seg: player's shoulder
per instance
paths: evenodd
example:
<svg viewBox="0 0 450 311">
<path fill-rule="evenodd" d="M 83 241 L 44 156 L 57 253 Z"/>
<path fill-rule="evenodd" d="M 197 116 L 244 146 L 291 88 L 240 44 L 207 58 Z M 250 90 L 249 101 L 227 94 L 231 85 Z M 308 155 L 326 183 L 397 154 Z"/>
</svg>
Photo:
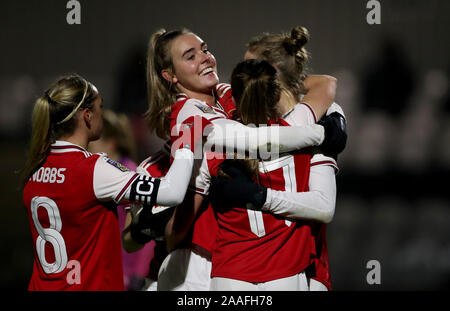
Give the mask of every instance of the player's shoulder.
<svg viewBox="0 0 450 311">
<path fill-rule="evenodd" d="M 207 105 L 205 102 L 195 98 L 191 98 L 186 95 L 187 94 L 181 93 L 176 95 L 176 101 L 172 107 L 172 112 L 177 111 L 179 111 L 189 109 L 194 109 L 198 105 Z"/>
<path fill-rule="evenodd" d="M 302 126 L 317 123 L 317 116 L 312 108 L 309 104 L 305 102 L 301 102 L 296 104 L 293 108 L 282 116 L 282 119 L 292 126 Z"/>
<path fill-rule="evenodd" d="M 175 120 L 177 124 L 183 123 L 187 118 L 198 115 L 204 117 L 209 118 L 215 115 L 216 113 L 212 107 L 205 102 L 198 99 L 188 97 L 184 94 L 177 95 L 177 99 L 176 103 L 172 105 L 172 111 L 171 118 Z"/>
<path fill-rule="evenodd" d="M 88 151 L 84 148 L 80 146 L 64 141 L 55 141 L 50 147 L 50 155 L 53 156 L 63 156 L 63 158 L 79 158 L 82 160 L 101 155 L 102 154 L 94 154 Z"/>
<path fill-rule="evenodd" d="M 197 99 L 189 98 L 185 103 L 185 108 L 191 112 L 195 115 L 196 114 L 208 114 L 212 115 L 216 114 L 215 110 L 205 102 Z"/>
<path fill-rule="evenodd" d="M 87 171 L 93 169 L 96 163 L 99 158 L 106 157 L 106 154 L 102 153 L 91 153 L 85 150 L 81 150 L 77 151 L 70 151 L 63 154 L 65 155 L 59 159 L 61 159 L 59 163 L 67 167 L 71 167 L 72 170 L 77 171 Z M 51 155 L 56 155 L 52 150 Z"/>
</svg>

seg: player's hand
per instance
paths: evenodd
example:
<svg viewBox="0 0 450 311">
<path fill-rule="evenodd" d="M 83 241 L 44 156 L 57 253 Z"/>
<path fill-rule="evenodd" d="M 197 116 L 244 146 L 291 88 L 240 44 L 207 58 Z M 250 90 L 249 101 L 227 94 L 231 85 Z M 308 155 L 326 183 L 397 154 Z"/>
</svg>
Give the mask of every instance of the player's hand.
<svg viewBox="0 0 450 311">
<path fill-rule="evenodd" d="M 246 175 L 239 169 L 235 167 L 229 167 L 222 170 L 232 178 L 213 176 L 211 180 L 210 196 L 213 203 L 223 207 L 230 207 L 246 205 L 246 204 L 251 203 L 255 209 L 259 209 L 263 206 L 266 200 L 267 192 L 267 188 L 256 184 Z"/>
<path fill-rule="evenodd" d="M 345 118 L 339 112 L 334 112 L 329 115 L 323 117 L 317 122 L 324 127 L 325 131 L 325 137 L 323 142 L 320 147 L 320 150 L 326 155 L 335 157 L 344 150 L 347 142 L 346 122 Z"/>
<path fill-rule="evenodd" d="M 137 210 L 133 212 L 133 218 L 132 222 L 130 226 L 130 233 L 133 240 L 138 243 L 143 245 L 152 240 L 164 237 L 165 227 L 167 223 L 171 217 L 174 211 L 175 207 L 167 207 L 153 206 L 143 205 L 145 206 L 140 206 Z"/>
<path fill-rule="evenodd" d="M 194 152 L 194 148 L 196 141 L 196 139 L 194 135 L 195 131 L 194 130 L 193 123 L 184 123 L 180 125 L 179 135 L 180 143 L 181 143 L 180 147 L 189 149 L 193 152 Z"/>
</svg>

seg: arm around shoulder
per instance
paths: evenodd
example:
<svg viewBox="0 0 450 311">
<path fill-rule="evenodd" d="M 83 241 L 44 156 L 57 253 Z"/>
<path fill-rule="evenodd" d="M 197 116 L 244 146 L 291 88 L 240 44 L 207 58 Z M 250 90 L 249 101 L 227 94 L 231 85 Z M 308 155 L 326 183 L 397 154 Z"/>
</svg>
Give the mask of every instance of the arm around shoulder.
<svg viewBox="0 0 450 311">
<path fill-rule="evenodd" d="M 337 78 L 327 75 L 310 75 L 304 80 L 304 85 L 307 90 L 307 92 L 301 101 L 307 102 L 313 109 L 316 115 L 317 119 L 319 119 L 324 116 L 328 109 L 334 101 L 336 93 L 337 83 Z"/>
</svg>

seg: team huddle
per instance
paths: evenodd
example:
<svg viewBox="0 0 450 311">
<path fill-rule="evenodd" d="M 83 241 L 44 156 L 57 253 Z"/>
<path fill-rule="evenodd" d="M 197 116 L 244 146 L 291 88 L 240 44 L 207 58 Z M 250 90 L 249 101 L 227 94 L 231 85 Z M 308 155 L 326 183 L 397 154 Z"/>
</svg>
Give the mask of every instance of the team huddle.
<svg viewBox="0 0 450 311">
<path fill-rule="evenodd" d="M 148 109 L 145 115 L 149 129 L 167 142 L 160 151 L 150 156 L 133 170 L 110 158 L 107 154 L 88 152 L 88 145 L 102 137 L 103 127 L 102 97 L 94 84 L 76 74 L 61 77 L 37 99 L 33 112 L 30 149 L 23 175 L 23 200 L 28 213 L 34 248 L 34 261 L 29 290 L 125 290 L 121 248 L 133 254 L 151 242 L 156 243 L 153 257 L 148 261 L 149 271 L 143 290 L 181 290 L 194 291 L 263 290 L 290 291 L 331 290 L 331 283 L 325 225 L 332 221 L 335 212 L 337 159 L 346 146 L 346 122 L 343 110 L 335 103 L 336 79 L 325 75 L 307 75 L 303 72 L 309 57 L 304 47 L 310 37 L 305 27 L 294 27 L 290 33 L 266 34 L 253 38 L 248 44 L 244 59 L 234 67 L 229 84 L 219 82 L 216 60 L 200 37 L 186 29 L 156 32 L 151 36 L 148 49 L 147 74 Z M 117 205 L 126 205 L 126 216 L 123 228 L 119 227 Z"/>
</svg>

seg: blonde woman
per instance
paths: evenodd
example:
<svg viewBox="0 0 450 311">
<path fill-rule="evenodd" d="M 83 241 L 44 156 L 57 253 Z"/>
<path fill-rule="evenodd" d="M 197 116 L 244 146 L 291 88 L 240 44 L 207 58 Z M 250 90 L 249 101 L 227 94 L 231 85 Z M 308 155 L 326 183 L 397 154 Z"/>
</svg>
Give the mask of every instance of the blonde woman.
<svg viewBox="0 0 450 311">
<path fill-rule="evenodd" d="M 103 127 L 102 110 L 102 98 L 94 85 L 79 75 L 67 75 L 57 81 L 36 100 L 32 116 L 32 132 L 30 149 L 23 173 L 23 198 L 29 220 L 34 249 L 33 271 L 28 290 L 124 290 L 122 270 L 120 236 L 116 210 L 116 203 L 127 201 L 132 202 L 141 202 L 171 206 L 179 204 L 182 200 L 187 188 L 193 165 L 193 153 L 189 148 L 183 148 L 175 152 L 175 160 L 164 178 L 150 178 L 132 171 L 102 154 L 92 154 L 86 150 L 89 142 L 96 140 L 101 136 Z"/>
</svg>

